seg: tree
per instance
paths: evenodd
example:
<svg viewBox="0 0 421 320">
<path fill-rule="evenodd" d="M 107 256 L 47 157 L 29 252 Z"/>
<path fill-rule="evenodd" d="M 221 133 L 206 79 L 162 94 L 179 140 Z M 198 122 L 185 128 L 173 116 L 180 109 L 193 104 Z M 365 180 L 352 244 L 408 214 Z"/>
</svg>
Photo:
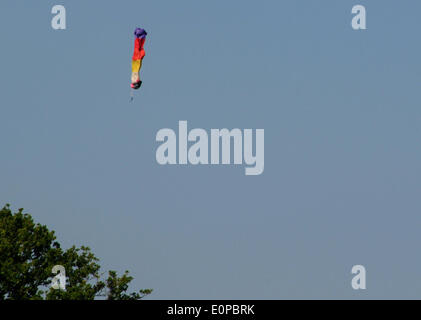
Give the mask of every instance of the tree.
<svg viewBox="0 0 421 320">
<path fill-rule="evenodd" d="M 13 214 L 8 203 L 0 212 L 0 300 L 8 299 L 19 300 L 25 299 L 38 300 L 55 300 L 59 299 L 72 300 L 92 300 L 101 296 L 111 300 L 138 300 L 151 293 L 152 289 L 139 290 L 139 292 L 127 293 L 129 284 L 133 279 L 127 270 L 120 278 L 115 271 L 109 271 L 107 276 L 104 280 L 104 273 L 101 273 L 97 258 L 88 247 L 83 246 L 78 249 L 74 246 L 64 251 L 57 241 L 54 231 L 50 231 L 45 225 L 35 224 L 31 215 L 24 213 L 22 208 Z M 66 289 L 62 290 L 51 288 L 51 282 L 53 277 L 52 268 L 57 265 L 64 266 L 66 273 Z"/>
</svg>

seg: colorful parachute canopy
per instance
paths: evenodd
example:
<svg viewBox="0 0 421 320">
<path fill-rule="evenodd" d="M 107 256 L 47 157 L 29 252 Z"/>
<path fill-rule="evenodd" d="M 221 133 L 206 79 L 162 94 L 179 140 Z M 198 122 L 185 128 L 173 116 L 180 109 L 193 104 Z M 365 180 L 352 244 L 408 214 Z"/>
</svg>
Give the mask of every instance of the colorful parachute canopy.
<svg viewBox="0 0 421 320">
<path fill-rule="evenodd" d="M 147 33 L 144 29 L 140 28 L 136 28 L 134 32 L 135 37 L 134 50 L 132 61 L 132 67 L 131 86 L 133 89 L 137 89 L 141 86 L 142 82 L 140 79 L 139 73 L 142 66 L 142 61 L 145 55 L 144 45 L 146 38 Z"/>
</svg>

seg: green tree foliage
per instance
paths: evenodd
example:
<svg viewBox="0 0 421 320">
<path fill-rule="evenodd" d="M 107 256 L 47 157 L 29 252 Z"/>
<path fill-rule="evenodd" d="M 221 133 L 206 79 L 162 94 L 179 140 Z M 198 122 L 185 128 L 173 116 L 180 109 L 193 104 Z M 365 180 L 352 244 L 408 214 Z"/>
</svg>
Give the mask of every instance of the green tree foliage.
<svg viewBox="0 0 421 320">
<path fill-rule="evenodd" d="M 115 271 L 109 271 L 107 278 L 101 273 L 98 260 L 88 247 L 83 246 L 78 249 L 74 246 L 64 251 L 57 241 L 54 232 L 49 230 L 45 225 L 35 224 L 31 216 L 23 213 L 23 209 L 19 209 L 17 213 L 12 213 L 8 204 L 0 212 L 0 300 L 8 299 L 19 300 L 55 300 L 59 299 L 74 300 L 92 300 L 100 297 L 111 300 L 138 300 L 151 293 L 152 289 L 140 290 L 139 292 L 127 293 L 129 284 L 133 279 L 127 270 L 120 278 Z M 62 265 L 66 272 L 66 290 L 51 289 L 51 282 L 53 277 L 52 268 L 56 265 Z"/>
</svg>

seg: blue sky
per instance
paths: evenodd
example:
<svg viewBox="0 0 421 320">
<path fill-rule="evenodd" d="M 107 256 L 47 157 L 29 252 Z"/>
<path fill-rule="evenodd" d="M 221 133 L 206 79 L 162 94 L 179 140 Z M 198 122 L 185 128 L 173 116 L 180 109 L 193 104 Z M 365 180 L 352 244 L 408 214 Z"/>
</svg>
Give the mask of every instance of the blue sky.
<svg viewBox="0 0 421 320">
<path fill-rule="evenodd" d="M 419 39 L 421 3 L 414 1 L 242 1 L 47 1 L 39 2 L 5 0 L 0 5 L 1 60 L 0 65 L 0 128 L 1 158 L 0 205 L 11 203 L 13 208 L 25 208 L 39 222 L 50 226 L 64 245 L 89 245 L 107 269 L 131 270 L 134 288 L 155 288 L 154 299 L 421 298 L 420 215 L 421 170 L 420 127 L 421 45 Z M 157 130 L 177 127 L 179 120 L 187 120 L 190 128 L 261 128 L 265 130 L 265 172 L 259 176 L 245 176 L 243 166 L 159 166 L 155 159 Z M 144 82 L 133 103 L 129 103 L 130 62 L 133 43 L 132 31 L 139 25 L 149 31 L 142 75 Z M 352 265 L 363 264 L 367 269 L 367 290 L 358 293 L 350 287 Z M 367 5 L 367 31 L 353 31 L 350 25 L 352 5 Z M 67 8 L 67 31 L 56 31 L 51 28 L 51 8 L 58 3 Z"/>
</svg>

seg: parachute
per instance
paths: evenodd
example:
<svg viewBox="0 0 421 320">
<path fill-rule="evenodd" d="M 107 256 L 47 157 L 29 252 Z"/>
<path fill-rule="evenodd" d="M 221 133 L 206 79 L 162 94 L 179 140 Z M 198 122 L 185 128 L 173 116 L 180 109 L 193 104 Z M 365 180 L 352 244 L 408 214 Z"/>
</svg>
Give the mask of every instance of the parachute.
<svg viewBox="0 0 421 320">
<path fill-rule="evenodd" d="M 142 82 L 140 79 L 140 70 L 142 66 L 142 61 L 145 55 L 144 45 L 146 38 L 147 33 L 144 29 L 140 28 L 136 28 L 134 32 L 135 38 L 134 47 L 134 51 L 132 59 L 132 67 L 131 84 L 131 88 L 136 90 L 140 88 Z"/>
</svg>

